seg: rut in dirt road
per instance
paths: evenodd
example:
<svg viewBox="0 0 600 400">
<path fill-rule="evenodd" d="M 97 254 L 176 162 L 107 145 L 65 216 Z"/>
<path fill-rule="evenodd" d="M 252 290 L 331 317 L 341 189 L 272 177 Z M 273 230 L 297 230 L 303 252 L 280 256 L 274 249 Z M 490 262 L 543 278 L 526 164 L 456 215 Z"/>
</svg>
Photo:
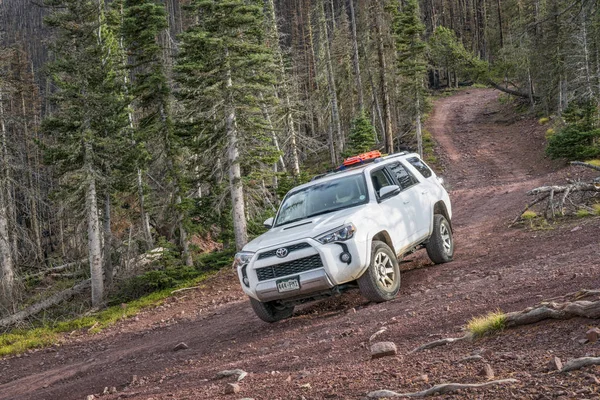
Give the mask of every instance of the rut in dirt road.
<svg viewBox="0 0 600 400">
<path fill-rule="evenodd" d="M 521 119 L 499 103 L 497 91 L 474 89 L 437 101 L 427 126 L 436 141 L 453 202 L 456 245 L 455 262 L 434 267 L 420 251 L 404 265 L 402 289 L 397 299 L 381 304 L 369 304 L 354 292 L 303 307 L 292 319 L 269 325 L 256 319 L 232 272 L 225 270 L 201 289 L 172 297 L 167 303 L 96 335 L 76 334 L 66 337 L 63 345 L 0 361 L 0 399 L 82 399 L 91 394 L 101 394 L 105 387 L 117 387 L 118 393 L 101 397 L 105 399 L 128 398 L 226 399 L 248 397 L 258 399 L 359 399 L 372 390 L 386 388 L 401 392 L 413 392 L 428 387 L 427 381 L 434 383 L 455 381 L 473 383 L 486 381 L 477 372 L 478 365 L 463 365 L 455 361 L 484 346 L 494 349 L 489 357 L 498 378 L 514 377 L 521 381 L 506 388 L 478 389 L 473 398 L 535 398 L 535 385 L 553 387 L 556 378 L 537 372 L 537 360 L 544 359 L 549 348 L 568 352 L 573 356 L 586 354 L 571 338 L 577 327 L 561 324 L 562 333 L 549 340 L 524 332 L 518 344 L 505 348 L 511 336 L 455 345 L 450 353 L 443 350 L 409 356 L 408 351 L 433 338 L 456 335 L 469 318 L 498 308 L 509 312 L 582 287 L 598 286 L 597 257 L 600 230 L 597 223 L 581 222 L 578 231 L 566 226 L 544 231 L 510 229 L 506 226 L 526 201 L 524 191 L 541 183 L 558 181 L 570 172 L 544 157 L 544 133 L 533 120 Z M 371 361 L 367 344 L 371 335 L 383 327 L 387 328 L 376 340 L 394 341 L 400 356 Z M 248 372 L 237 397 L 223 394 L 226 381 L 215 378 L 218 371 L 239 368 Z M 174 345 L 184 341 L 190 349 L 173 352 Z M 561 384 L 568 390 L 578 382 Z M 451 398 L 472 398 L 466 394 Z"/>
</svg>

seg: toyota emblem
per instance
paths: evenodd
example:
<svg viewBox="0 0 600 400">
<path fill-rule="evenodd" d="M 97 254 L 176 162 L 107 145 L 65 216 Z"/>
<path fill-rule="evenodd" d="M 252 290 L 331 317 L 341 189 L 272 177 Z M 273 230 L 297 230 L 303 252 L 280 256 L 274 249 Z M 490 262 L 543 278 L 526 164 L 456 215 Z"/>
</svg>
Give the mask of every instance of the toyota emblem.
<svg viewBox="0 0 600 400">
<path fill-rule="evenodd" d="M 276 253 L 277 257 L 281 258 L 285 258 L 288 254 L 288 249 L 286 248 L 280 248 L 276 250 Z"/>
</svg>

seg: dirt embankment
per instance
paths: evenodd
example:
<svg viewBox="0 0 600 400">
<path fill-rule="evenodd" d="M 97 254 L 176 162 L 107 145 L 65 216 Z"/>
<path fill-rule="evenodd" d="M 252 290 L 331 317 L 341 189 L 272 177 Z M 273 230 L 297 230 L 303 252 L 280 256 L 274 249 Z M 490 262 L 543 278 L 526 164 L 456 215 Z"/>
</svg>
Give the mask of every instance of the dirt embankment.
<svg viewBox="0 0 600 400">
<path fill-rule="evenodd" d="M 496 91 L 478 89 L 463 92 L 437 101 L 428 126 L 438 144 L 453 202 L 456 245 L 455 262 L 435 267 L 419 252 L 403 265 L 403 287 L 399 298 L 384 304 L 368 304 L 355 292 L 301 308 L 292 319 L 271 325 L 260 322 L 253 314 L 231 271 L 224 271 L 200 290 L 181 292 L 157 309 L 149 310 L 98 335 L 75 333 L 61 345 L 0 361 L 0 399 L 85 399 L 88 394 L 101 394 L 105 387 L 115 387 L 118 393 L 101 396 L 105 399 L 129 398 L 140 399 L 360 399 L 369 391 L 383 388 L 401 392 L 419 391 L 442 382 L 478 383 L 487 379 L 479 374 L 485 361 L 460 362 L 465 357 L 479 352 L 491 366 L 497 379 L 516 378 L 520 383 L 449 395 L 444 398 L 502 399 L 597 398 L 599 369 L 588 369 L 564 375 L 548 374 L 547 362 L 555 355 L 564 359 L 600 354 L 600 344 L 580 344 L 579 340 L 594 321 L 580 319 L 558 322 L 551 321 L 504 332 L 492 337 L 408 355 L 409 351 L 422 343 L 441 337 L 460 335 L 461 327 L 470 317 L 498 309 L 514 311 L 552 297 L 582 288 L 599 287 L 600 224 L 598 218 L 574 221 L 542 231 L 507 228 L 509 222 L 527 201 L 524 191 L 544 183 L 559 182 L 580 172 L 544 158 L 544 129 L 531 120 L 518 118 L 498 102 Z M 399 356 L 370 360 L 368 338 L 383 327 L 387 330 L 377 338 L 397 343 Z M 215 379 L 218 371 L 240 368 L 250 373 L 240 384 L 241 392 L 225 396 L 224 385 L 234 379 Z M 179 342 L 185 342 L 189 349 L 172 351 Z"/>
</svg>

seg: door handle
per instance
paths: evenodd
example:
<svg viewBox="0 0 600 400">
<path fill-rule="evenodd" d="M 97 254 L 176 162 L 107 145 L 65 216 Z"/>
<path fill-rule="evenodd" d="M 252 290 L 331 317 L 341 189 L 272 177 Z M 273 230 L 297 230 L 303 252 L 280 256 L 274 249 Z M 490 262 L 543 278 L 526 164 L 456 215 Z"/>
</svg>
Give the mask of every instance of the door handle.
<svg viewBox="0 0 600 400">
<path fill-rule="evenodd" d="M 404 202 L 403 200 L 403 204 L 407 204 L 411 202 L 409 200 L 405 200 Z"/>
<path fill-rule="evenodd" d="M 422 191 L 421 194 L 426 194 L 429 192 L 427 191 Z"/>
</svg>

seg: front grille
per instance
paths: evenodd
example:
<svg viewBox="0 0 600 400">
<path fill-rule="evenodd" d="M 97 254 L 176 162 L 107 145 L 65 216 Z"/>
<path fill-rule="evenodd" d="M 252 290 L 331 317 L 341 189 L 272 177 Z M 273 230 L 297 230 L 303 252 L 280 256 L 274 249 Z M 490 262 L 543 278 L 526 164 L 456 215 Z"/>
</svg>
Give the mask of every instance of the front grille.
<svg viewBox="0 0 600 400">
<path fill-rule="evenodd" d="M 272 279 L 285 276 L 299 273 L 323 267 L 323 264 L 320 255 L 316 254 L 311 256 L 271 266 L 256 269 L 258 280 L 261 281 Z"/>
<path fill-rule="evenodd" d="M 303 243 L 299 243 L 284 247 L 288 250 L 288 254 L 294 251 L 302 249 L 311 247 L 308 243 L 302 242 Z M 271 257 L 276 256 L 276 251 L 279 249 L 276 249 L 261 253 L 258 256 L 258 260 Z"/>
</svg>

